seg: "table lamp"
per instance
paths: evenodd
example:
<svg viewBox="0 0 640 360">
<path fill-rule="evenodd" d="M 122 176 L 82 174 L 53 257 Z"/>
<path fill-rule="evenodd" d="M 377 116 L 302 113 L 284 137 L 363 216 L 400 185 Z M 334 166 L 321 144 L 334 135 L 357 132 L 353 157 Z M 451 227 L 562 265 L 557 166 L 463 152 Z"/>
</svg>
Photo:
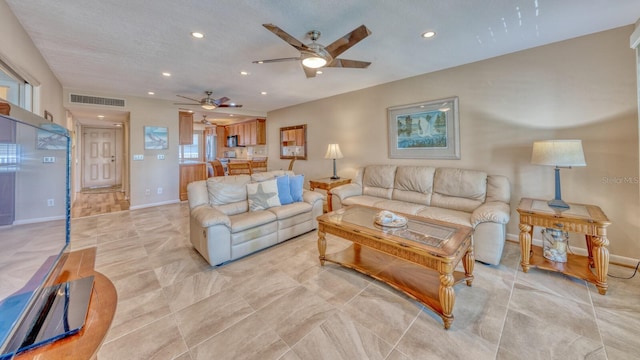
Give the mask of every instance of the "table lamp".
<svg viewBox="0 0 640 360">
<path fill-rule="evenodd" d="M 532 164 L 554 166 L 555 168 L 555 198 L 547 203 L 550 207 L 562 209 L 569 209 L 569 205 L 561 199 L 560 168 L 570 168 L 574 166 L 586 166 L 581 140 L 546 140 L 544 141 L 535 141 L 533 145 L 533 149 L 531 161 Z"/>
<path fill-rule="evenodd" d="M 339 179 L 339 178 L 336 173 L 336 159 L 340 159 L 344 157 L 340 150 L 339 145 L 340 144 L 329 144 L 325 155 L 325 159 L 333 159 L 333 175 L 330 179 Z"/>
</svg>

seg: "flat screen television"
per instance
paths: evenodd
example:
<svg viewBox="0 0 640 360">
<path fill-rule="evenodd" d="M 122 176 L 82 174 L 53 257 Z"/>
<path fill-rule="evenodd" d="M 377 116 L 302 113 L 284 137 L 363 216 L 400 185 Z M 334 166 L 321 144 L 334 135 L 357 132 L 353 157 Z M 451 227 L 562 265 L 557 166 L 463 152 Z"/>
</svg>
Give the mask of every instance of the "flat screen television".
<svg viewBox="0 0 640 360">
<path fill-rule="evenodd" d="M 83 326 L 94 278 L 86 278 L 79 282 L 56 283 L 69 251 L 70 231 L 70 152 L 71 140 L 66 130 L 34 114 L 13 106 L 9 116 L 0 115 L 0 360 L 12 359 L 16 354 L 53 341 L 78 331 Z"/>
</svg>

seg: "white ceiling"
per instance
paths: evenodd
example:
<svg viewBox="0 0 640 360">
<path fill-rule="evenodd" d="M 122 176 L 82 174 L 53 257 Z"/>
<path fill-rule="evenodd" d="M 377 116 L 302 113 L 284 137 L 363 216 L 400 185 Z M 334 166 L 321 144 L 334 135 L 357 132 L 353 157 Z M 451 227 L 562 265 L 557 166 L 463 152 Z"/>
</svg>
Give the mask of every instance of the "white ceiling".
<svg viewBox="0 0 640 360">
<path fill-rule="evenodd" d="M 313 1 L 291 0 L 266 1 L 254 0 L 146 0 L 28 0 L 6 0 L 64 87 L 119 96 L 152 97 L 146 92 L 155 91 L 154 98 L 183 102 L 177 94 L 198 99 L 204 97 L 204 90 L 212 90 L 214 99 L 224 96 L 244 106 L 238 114 L 265 114 L 269 111 L 380 84 L 634 23 L 640 16 L 640 1 L 636 0 L 365 0 L 331 0 Z M 315 78 L 307 79 L 299 62 L 252 64 L 253 60 L 298 56 L 299 52 L 263 27 L 264 23 L 272 23 L 305 43 L 310 43 L 305 33 L 315 29 L 322 33 L 318 42 L 327 45 L 364 23 L 373 33 L 339 57 L 373 62 L 368 69 L 329 68 Z M 436 37 L 424 40 L 420 35 L 427 30 L 437 31 Z M 190 36 L 191 31 L 204 32 L 205 38 L 197 41 Z M 93 117 L 96 113 L 71 111 L 78 117 Z M 209 119 L 229 117 L 210 113 Z M 161 72 L 171 72 L 171 78 L 162 77 Z M 251 75 L 241 76 L 240 71 L 247 71 Z M 202 111 L 194 117 L 201 119 Z"/>
</svg>

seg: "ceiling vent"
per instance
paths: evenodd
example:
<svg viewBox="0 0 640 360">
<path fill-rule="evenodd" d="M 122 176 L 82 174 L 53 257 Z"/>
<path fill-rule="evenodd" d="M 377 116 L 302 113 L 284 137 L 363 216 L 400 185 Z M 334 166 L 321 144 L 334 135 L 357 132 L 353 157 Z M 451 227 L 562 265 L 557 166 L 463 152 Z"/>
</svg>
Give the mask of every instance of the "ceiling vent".
<svg viewBox="0 0 640 360">
<path fill-rule="evenodd" d="M 101 105 L 106 106 L 125 107 L 125 99 L 118 99 L 99 97 L 83 95 L 74 94 L 70 94 L 70 103 L 79 104 Z"/>
</svg>

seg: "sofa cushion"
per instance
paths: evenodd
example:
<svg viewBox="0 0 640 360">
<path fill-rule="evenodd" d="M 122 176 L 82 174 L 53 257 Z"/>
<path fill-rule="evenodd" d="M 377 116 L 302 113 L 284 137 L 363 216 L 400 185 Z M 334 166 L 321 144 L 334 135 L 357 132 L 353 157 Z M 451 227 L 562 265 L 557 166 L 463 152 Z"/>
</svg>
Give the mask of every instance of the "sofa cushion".
<svg viewBox="0 0 640 360">
<path fill-rule="evenodd" d="M 430 205 L 433 189 L 433 181 L 435 168 L 423 166 L 399 166 L 396 171 L 395 182 L 392 197 L 395 200 L 403 201 L 426 205 Z"/>
<path fill-rule="evenodd" d="M 294 201 L 291 195 L 289 177 L 288 175 L 284 175 L 276 177 L 278 191 L 278 195 L 281 205 L 285 205 L 290 204 Z"/>
<path fill-rule="evenodd" d="M 455 210 L 436 207 L 426 207 L 420 211 L 416 215 L 418 216 L 452 223 L 467 226 L 471 226 L 471 213 L 468 212 Z"/>
<path fill-rule="evenodd" d="M 377 202 L 374 206 L 378 208 L 394 212 L 397 212 L 414 215 L 426 207 L 425 205 L 396 200 L 384 200 Z"/>
<path fill-rule="evenodd" d="M 247 212 L 230 216 L 231 222 L 231 232 L 236 233 L 261 226 L 272 222 L 276 221 L 276 215 L 266 209 L 261 211 Z"/>
<path fill-rule="evenodd" d="M 294 202 L 298 202 L 303 201 L 303 195 L 304 175 L 296 175 L 294 176 L 289 176 L 290 190 L 292 198 Z"/>
<path fill-rule="evenodd" d="M 371 165 L 366 167 L 363 176 L 363 195 L 375 196 L 381 198 L 391 199 L 397 166 L 393 165 Z"/>
<path fill-rule="evenodd" d="M 208 178 L 206 181 L 207 189 L 209 197 L 209 203 L 212 205 L 223 205 L 247 200 L 246 186 L 252 179 L 247 175 L 235 175 L 237 176 L 214 177 Z"/>
<path fill-rule="evenodd" d="M 356 205 L 372 206 L 375 207 L 376 203 L 378 203 L 385 199 L 383 199 L 373 196 L 362 195 L 358 196 L 355 196 L 349 197 L 341 201 L 343 206 Z"/>
<path fill-rule="evenodd" d="M 251 183 L 246 185 L 249 205 L 249 210 L 253 212 L 267 209 L 274 206 L 281 206 L 278 194 L 277 179 L 273 179 L 257 183 Z"/>
<path fill-rule="evenodd" d="M 268 210 L 274 214 L 278 220 L 289 218 L 302 213 L 309 213 L 310 215 L 312 205 L 306 202 L 296 202 L 283 206 L 277 207 L 273 207 Z"/>
<path fill-rule="evenodd" d="M 486 197 L 487 179 L 487 173 L 479 171 L 449 168 L 438 168 L 435 172 L 434 179 L 433 194 L 431 202 L 431 206 L 471 212 L 483 203 Z"/>
</svg>

